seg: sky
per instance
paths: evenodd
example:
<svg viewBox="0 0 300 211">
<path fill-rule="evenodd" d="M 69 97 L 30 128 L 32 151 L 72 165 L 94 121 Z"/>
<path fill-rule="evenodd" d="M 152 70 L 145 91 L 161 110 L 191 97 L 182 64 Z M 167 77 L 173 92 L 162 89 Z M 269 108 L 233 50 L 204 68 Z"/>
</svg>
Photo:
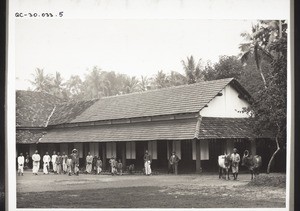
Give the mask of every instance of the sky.
<svg viewBox="0 0 300 211">
<path fill-rule="evenodd" d="M 63 78 L 67 80 L 72 75 L 78 75 L 83 78 L 95 65 L 106 71 L 112 71 L 138 77 L 142 75 L 150 77 L 154 75 L 160 70 L 167 72 L 174 71 L 184 73 L 181 61 L 192 55 L 197 60 L 202 59 L 204 66 L 207 61 L 217 62 L 220 55 L 239 55 L 239 45 L 242 41 L 241 32 L 249 31 L 253 21 L 245 20 L 189 20 L 185 19 L 179 20 L 132 20 L 112 19 L 108 20 L 98 19 L 91 20 L 87 19 L 41 20 L 18 19 L 15 24 L 16 88 L 26 90 L 29 86 L 36 68 L 43 68 L 44 72 L 54 75 L 56 71 L 60 72 Z"/>
</svg>

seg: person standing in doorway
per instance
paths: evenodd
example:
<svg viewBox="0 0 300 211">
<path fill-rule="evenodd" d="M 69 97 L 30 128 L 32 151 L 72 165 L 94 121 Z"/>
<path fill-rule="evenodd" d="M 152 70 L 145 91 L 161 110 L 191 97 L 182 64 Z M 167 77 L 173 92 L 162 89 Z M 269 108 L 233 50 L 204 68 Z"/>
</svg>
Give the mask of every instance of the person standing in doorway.
<svg viewBox="0 0 300 211">
<path fill-rule="evenodd" d="M 232 171 L 234 179 L 235 180 L 237 180 L 239 167 L 240 157 L 241 156 L 237 153 L 237 149 L 235 148 L 234 148 L 230 158 L 231 158 L 232 166 Z"/>
<path fill-rule="evenodd" d="M 40 158 L 41 160 L 39 153 L 38 155 L 38 150 L 36 150 L 34 154 L 32 156 L 33 163 L 33 167 L 32 170 L 33 174 L 38 175 L 38 171 L 40 166 Z"/>
<path fill-rule="evenodd" d="M 22 152 L 21 154 L 20 152 L 20 156 L 18 158 L 18 173 L 19 177 L 21 174 L 23 177 L 23 171 L 25 159 Z"/>
<path fill-rule="evenodd" d="M 49 173 L 50 163 L 51 159 L 48 153 L 47 151 L 43 157 L 43 172 L 44 174 L 48 174 Z"/>
<path fill-rule="evenodd" d="M 178 173 L 178 162 L 180 161 L 179 157 L 174 153 L 176 152 L 172 152 L 172 154 L 169 159 L 169 162 L 172 170 L 175 175 L 179 174 Z"/>
<path fill-rule="evenodd" d="M 90 153 L 89 151 L 88 154 L 86 158 L 86 171 L 89 175 L 91 173 L 92 169 L 93 157 Z"/>
<path fill-rule="evenodd" d="M 29 154 L 30 153 L 26 152 L 25 159 L 25 164 L 24 165 L 25 169 L 29 168 L 30 158 Z"/>
<path fill-rule="evenodd" d="M 53 168 L 53 172 L 56 173 L 57 172 L 57 168 L 56 159 L 57 158 L 56 151 L 53 151 L 53 156 L 52 154 L 51 160 Z"/>
<path fill-rule="evenodd" d="M 152 171 L 151 173 L 151 164 L 152 160 L 151 156 L 148 152 L 148 150 L 145 151 L 144 159 L 144 163 L 145 173 L 147 176 L 151 175 Z"/>
</svg>

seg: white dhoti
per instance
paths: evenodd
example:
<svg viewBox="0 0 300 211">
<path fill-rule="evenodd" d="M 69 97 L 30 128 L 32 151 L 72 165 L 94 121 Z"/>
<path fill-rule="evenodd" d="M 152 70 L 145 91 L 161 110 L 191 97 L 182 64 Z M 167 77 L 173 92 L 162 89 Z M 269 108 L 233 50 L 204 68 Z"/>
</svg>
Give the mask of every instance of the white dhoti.
<svg viewBox="0 0 300 211">
<path fill-rule="evenodd" d="M 63 171 L 66 172 L 67 172 L 67 165 L 64 161 L 63 166 Z"/>
<path fill-rule="evenodd" d="M 24 174 L 23 173 L 23 168 L 24 168 L 23 164 L 19 164 L 18 167 L 18 173 Z"/>
<path fill-rule="evenodd" d="M 44 163 L 43 166 L 43 172 L 44 174 L 48 174 L 49 163 Z"/>
<path fill-rule="evenodd" d="M 32 172 L 37 174 L 39 169 L 40 163 L 39 161 L 33 161 L 33 165 Z"/>
<path fill-rule="evenodd" d="M 97 169 L 97 174 L 100 174 L 102 172 L 102 168 L 98 166 Z"/>
<path fill-rule="evenodd" d="M 57 170 L 57 165 L 54 161 L 53 166 L 53 171 L 56 172 Z"/>
<path fill-rule="evenodd" d="M 87 173 L 91 173 L 92 169 L 92 164 L 87 164 L 86 167 L 86 171 Z"/>
<path fill-rule="evenodd" d="M 150 161 L 146 161 L 144 165 L 145 169 L 145 173 L 146 175 L 150 175 L 151 173 L 151 168 Z"/>
</svg>

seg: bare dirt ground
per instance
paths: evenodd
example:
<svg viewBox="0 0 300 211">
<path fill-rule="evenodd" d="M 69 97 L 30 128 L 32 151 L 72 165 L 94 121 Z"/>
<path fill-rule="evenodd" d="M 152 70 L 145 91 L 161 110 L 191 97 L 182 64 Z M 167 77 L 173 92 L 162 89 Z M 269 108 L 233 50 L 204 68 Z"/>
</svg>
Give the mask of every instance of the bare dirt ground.
<svg viewBox="0 0 300 211">
<path fill-rule="evenodd" d="M 285 207 L 285 188 L 260 186 L 249 186 L 250 174 L 243 174 L 239 176 L 239 181 L 228 181 L 218 179 L 218 175 L 210 175 L 206 174 L 198 175 L 155 175 L 151 176 L 137 175 L 125 175 L 121 176 L 101 175 L 81 175 L 77 176 L 57 175 L 41 175 L 34 176 L 29 172 L 25 172 L 24 176 L 17 177 L 17 207 L 22 208 L 28 208 L 30 207 L 41 208 L 114 208 L 118 207 L 131 208 L 169 208 L 173 207 L 190 208 L 209 208 L 213 207 L 217 208 L 254 207 Z"/>
</svg>

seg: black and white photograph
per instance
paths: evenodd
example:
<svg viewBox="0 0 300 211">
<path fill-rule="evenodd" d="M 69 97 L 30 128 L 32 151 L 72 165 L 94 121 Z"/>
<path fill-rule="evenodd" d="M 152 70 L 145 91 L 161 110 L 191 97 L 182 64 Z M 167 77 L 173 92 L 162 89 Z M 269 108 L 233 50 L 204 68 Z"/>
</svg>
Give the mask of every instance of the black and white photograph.
<svg viewBox="0 0 300 211">
<path fill-rule="evenodd" d="M 281 208 L 285 210 L 289 208 L 290 131 L 289 124 L 289 35 L 290 25 L 288 16 L 260 16 L 249 18 L 249 11 L 237 18 L 227 17 L 216 18 L 209 14 L 217 1 L 206 1 L 208 15 L 194 16 L 201 2 L 180 0 L 171 2 L 157 1 L 122 1 L 94 0 L 87 2 L 76 0 L 63 1 L 61 9 L 56 1 L 39 2 L 35 11 L 35 1 L 16 0 L 13 15 L 13 52 L 11 61 L 14 73 L 10 75 L 13 81 L 11 119 L 13 124 L 9 160 L 11 190 L 15 203 L 11 208 L 75 209 L 138 208 L 162 209 L 169 208 L 187 208 L 242 209 Z M 91 13 L 83 17 L 79 15 L 81 7 L 86 14 L 89 8 Z M 183 12 L 176 19 L 170 11 Z M 150 11 L 158 11 L 159 17 L 150 15 Z"/>
</svg>

